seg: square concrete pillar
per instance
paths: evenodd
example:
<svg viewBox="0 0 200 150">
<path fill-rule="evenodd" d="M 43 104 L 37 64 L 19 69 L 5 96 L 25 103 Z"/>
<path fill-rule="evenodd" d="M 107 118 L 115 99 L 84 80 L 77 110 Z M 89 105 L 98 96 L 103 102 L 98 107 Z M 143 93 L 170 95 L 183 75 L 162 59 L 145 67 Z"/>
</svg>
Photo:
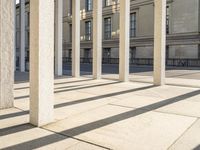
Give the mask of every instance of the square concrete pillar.
<svg viewBox="0 0 200 150">
<path fill-rule="evenodd" d="M 93 75 L 94 79 L 99 79 L 101 78 L 102 68 L 102 0 L 97 0 L 93 1 Z"/>
<path fill-rule="evenodd" d="M 53 109 L 54 101 L 54 0 L 30 0 L 30 121 L 33 125 L 40 126 L 50 123 L 54 120 L 54 113 Z"/>
<path fill-rule="evenodd" d="M 56 0 L 56 5 L 55 10 L 56 8 L 55 14 L 56 12 L 55 17 L 55 73 L 58 77 L 59 76 L 63 75 L 63 0 Z"/>
<path fill-rule="evenodd" d="M 129 59 L 130 41 L 130 36 L 129 38 L 130 32 L 130 0 L 120 0 L 120 40 L 119 57 L 119 80 L 125 82 L 129 80 Z"/>
<path fill-rule="evenodd" d="M 166 0 L 155 0 L 154 3 L 155 3 L 154 10 L 154 84 L 157 85 L 164 85 L 165 83 L 165 60 L 166 42 Z"/>
<path fill-rule="evenodd" d="M 14 26 L 14 5 L 15 5 L 13 0 L 0 0 L 0 109 L 3 109 L 13 107 L 13 99 L 14 101 L 13 94 L 14 74 Z"/>
<path fill-rule="evenodd" d="M 25 72 L 25 56 L 26 58 L 25 53 L 25 29 L 26 31 L 25 22 L 25 0 L 20 0 L 20 70 L 21 72 Z"/>
<path fill-rule="evenodd" d="M 79 77 L 80 75 L 80 0 L 72 0 L 72 76 L 75 77 Z"/>
</svg>

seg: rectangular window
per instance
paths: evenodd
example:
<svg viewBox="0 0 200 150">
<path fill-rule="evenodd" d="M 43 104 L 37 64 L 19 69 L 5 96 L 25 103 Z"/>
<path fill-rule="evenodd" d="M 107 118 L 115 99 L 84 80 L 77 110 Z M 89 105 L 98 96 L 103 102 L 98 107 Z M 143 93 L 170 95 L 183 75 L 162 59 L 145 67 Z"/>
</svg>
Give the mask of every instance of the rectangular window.
<svg viewBox="0 0 200 150">
<path fill-rule="evenodd" d="M 92 0 L 85 0 L 86 11 L 91 11 L 92 9 Z"/>
<path fill-rule="evenodd" d="M 103 58 L 107 59 L 111 58 L 111 48 L 104 48 L 103 51 Z"/>
<path fill-rule="evenodd" d="M 72 42 L 72 24 L 70 24 L 69 27 L 69 42 Z"/>
<path fill-rule="evenodd" d="M 91 49 L 84 49 L 84 58 L 90 58 Z"/>
<path fill-rule="evenodd" d="M 135 37 L 136 35 L 136 13 L 132 13 L 130 16 L 130 37 Z"/>
<path fill-rule="evenodd" d="M 104 0 L 104 7 L 110 6 L 111 4 L 110 0 Z"/>
<path fill-rule="evenodd" d="M 131 60 L 136 58 L 136 47 L 131 47 L 130 50 L 130 58 Z"/>
<path fill-rule="evenodd" d="M 69 16 L 73 15 L 72 14 L 72 0 L 69 0 Z"/>
<path fill-rule="evenodd" d="M 104 21 L 104 39 L 107 40 L 111 39 L 111 18 L 109 17 L 110 18 L 105 18 Z"/>
<path fill-rule="evenodd" d="M 169 6 L 167 6 L 166 11 L 166 33 L 169 34 Z"/>
<path fill-rule="evenodd" d="M 91 21 L 86 21 L 85 24 L 85 40 L 91 40 L 91 36 L 92 30 Z"/>
</svg>

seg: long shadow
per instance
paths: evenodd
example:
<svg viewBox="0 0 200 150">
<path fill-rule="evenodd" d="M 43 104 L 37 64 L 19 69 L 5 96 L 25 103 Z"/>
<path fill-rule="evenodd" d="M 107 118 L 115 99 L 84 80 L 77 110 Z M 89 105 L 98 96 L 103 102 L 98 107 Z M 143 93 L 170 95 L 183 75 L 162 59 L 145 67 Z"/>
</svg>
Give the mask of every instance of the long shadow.
<svg viewBox="0 0 200 150">
<path fill-rule="evenodd" d="M 200 150 L 200 145 L 199 145 L 192 150 Z"/>
<path fill-rule="evenodd" d="M 85 79 L 85 80 L 71 81 L 64 82 L 58 83 L 54 83 L 54 85 L 66 84 L 73 83 L 82 82 L 95 80 L 93 79 Z"/>
<path fill-rule="evenodd" d="M 67 82 L 55 83 L 53 84 L 56 85 L 65 84 L 74 83 L 81 82 L 95 80 L 93 79 L 87 79 L 85 80 L 71 81 Z M 15 88 L 14 89 L 14 90 L 18 90 L 29 89 L 30 87 L 28 85 L 27 87 Z M 73 86 L 72 85 L 72 87 L 73 87 Z"/>
<path fill-rule="evenodd" d="M 0 136 L 5 136 L 11 134 L 12 134 L 23 131 L 28 130 L 35 128 L 35 127 L 30 124 L 26 123 L 27 124 L 22 124 L 9 127 L 1 129 L 0 130 Z"/>
<path fill-rule="evenodd" d="M 152 104 L 136 109 L 129 111 L 116 115 L 99 120 L 86 124 L 69 129 L 58 133 L 59 134 L 65 135 L 71 137 L 72 137 L 91 131 L 108 125 L 131 118 L 141 115 L 160 108 L 186 99 L 200 94 L 200 90 L 198 90 L 183 95 L 167 99 L 163 101 Z M 33 149 L 37 148 L 54 143 L 69 138 L 67 137 L 63 139 L 57 138 L 55 138 L 55 135 L 57 134 L 53 134 L 47 136 L 36 139 L 29 141 L 24 142 L 16 145 L 10 146 L 6 148 L 4 148 L 4 150 L 8 150 L 13 149 L 18 150 L 27 149 L 27 147 Z"/>
<path fill-rule="evenodd" d="M 29 114 L 29 111 L 21 111 L 19 112 L 11 113 L 3 115 L 0 115 L 0 120 L 2 120 L 15 117 L 21 116 Z"/>
<path fill-rule="evenodd" d="M 120 83 L 120 81 L 116 81 L 118 82 L 104 83 L 106 84 L 100 84 L 88 86 L 80 87 L 69 89 L 62 90 L 56 91 L 54 91 L 54 93 L 58 93 L 67 92 L 71 91 L 84 89 L 97 87 L 109 85 Z M 25 95 L 23 96 L 16 97 L 13 99 L 17 100 L 31 97 L 29 95 Z"/>
<path fill-rule="evenodd" d="M 71 91 L 84 89 L 91 88 L 99 87 L 103 86 L 117 84 L 121 82 L 119 81 L 115 82 L 113 82 L 109 83 L 99 84 L 87 86 L 74 88 L 70 89 L 61 90 L 57 91 L 54 91 L 54 93 L 58 93 Z"/>
<path fill-rule="evenodd" d="M 148 86 L 135 89 L 127 90 L 118 92 L 112 93 L 107 94 L 93 97 L 89 98 L 82 99 L 74 101 L 63 103 L 54 105 L 54 108 L 58 108 L 72 105 L 83 103 L 91 101 L 95 101 L 105 98 L 114 96 L 121 95 L 133 92 L 144 90 L 155 87 L 154 85 L 150 85 L 152 86 Z"/>
<path fill-rule="evenodd" d="M 135 89 L 127 90 L 119 92 L 111 93 L 103 95 L 93 97 L 89 98 L 82 99 L 75 101 L 73 101 L 65 103 L 58 104 L 54 105 L 54 108 L 58 108 L 68 106 L 77 104 L 91 101 L 95 100 L 95 101 L 100 99 L 108 97 L 115 96 L 128 93 L 133 92 L 139 91 L 147 89 L 154 87 L 156 86 L 153 85 L 151 86 L 149 86 Z M 22 112 L 13 113 L 9 114 L 3 115 L 0 116 L 0 120 L 6 119 L 19 116 L 25 115 L 29 114 L 29 111 L 24 111 Z"/>
</svg>

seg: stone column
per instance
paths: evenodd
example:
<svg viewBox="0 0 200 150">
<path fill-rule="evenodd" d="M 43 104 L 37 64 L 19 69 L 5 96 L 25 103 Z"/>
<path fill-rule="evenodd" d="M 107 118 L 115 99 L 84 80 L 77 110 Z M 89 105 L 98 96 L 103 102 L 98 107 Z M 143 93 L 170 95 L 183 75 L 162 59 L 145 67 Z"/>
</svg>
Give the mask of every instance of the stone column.
<svg viewBox="0 0 200 150">
<path fill-rule="evenodd" d="M 55 17 L 56 15 L 55 22 L 55 74 L 59 76 L 61 76 L 63 73 L 63 0 L 56 0 L 56 9 L 55 13 L 56 11 Z"/>
<path fill-rule="evenodd" d="M 53 121 L 54 117 L 53 109 L 54 101 L 54 0 L 30 0 L 30 121 L 33 125 L 40 126 L 47 124 Z"/>
<path fill-rule="evenodd" d="M 94 0 L 93 3 L 93 76 L 95 79 L 99 79 L 101 78 L 102 68 L 102 0 Z"/>
<path fill-rule="evenodd" d="M 25 27 L 26 29 L 25 24 L 25 0 L 20 0 L 20 70 L 21 72 L 25 72 L 25 29 L 26 31 Z"/>
<path fill-rule="evenodd" d="M 14 31 L 15 33 L 14 26 L 14 6 L 13 0 L 0 0 L 0 109 L 3 109 L 13 107 L 13 99 L 14 101 L 13 94 L 14 74 Z"/>
<path fill-rule="evenodd" d="M 154 84 L 157 85 L 161 85 L 165 84 L 165 59 L 166 41 L 166 0 L 154 0 L 155 5 L 154 12 Z"/>
<path fill-rule="evenodd" d="M 130 35 L 130 0 L 120 0 L 120 40 L 119 57 L 120 61 L 119 62 L 119 80 L 125 82 L 129 80 L 129 57 L 130 43 L 129 39 L 130 41 L 129 33 Z"/>
<path fill-rule="evenodd" d="M 75 77 L 79 77 L 80 75 L 80 0 L 72 0 L 72 76 Z"/>
<path fill-rule="evenodd" d="M 14 14 L 14 63 L 13 61 L 14 65 L 14 71 L 16 71 L 16 0 L 13 0 L 14 6 L 13 4 Z"/>
</svg>

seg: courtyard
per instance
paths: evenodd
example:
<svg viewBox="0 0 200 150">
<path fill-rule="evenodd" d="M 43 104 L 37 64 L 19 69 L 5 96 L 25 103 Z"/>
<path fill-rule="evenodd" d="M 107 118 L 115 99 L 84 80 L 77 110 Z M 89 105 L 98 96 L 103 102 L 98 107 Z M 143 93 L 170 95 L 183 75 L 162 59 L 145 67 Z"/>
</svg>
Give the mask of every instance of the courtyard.
<svg viewBox="0 0 200 150">
<path fill-rule="evenodd" d="M 71 78 L 70 76 L 56 77 L 54 83 L 54 103 L 55 119 L 53 123 L 39 127 L 32 126 L 29 122 L 29 90 L 28 73 L 23 73 L 17 72 L 15 77 L 14 94 L 15 98 L 14 103 L 15 107 L 4 110 L 0 110 L 0 149 L 12 149 L 16 150 L 31 149 L 65 149 L 74 150 L 119 149 L 119 150 L 126 149 L 156 149 L 163 150 L 167 149 L 172 150 L 196 150 L 200 149 L 200 119 L 200 90 L 196 87 L 186 87 L 170 85 L 160 86 L 155 86 L 151 83 L 133 82 L 120 82 L 113 79 L 109 79 L 94 80 L 88 76 L 84 76 L 79 78 Z M 106 74 L 106 77 L 113 77 L 113 75 Z"/>
</svg>

